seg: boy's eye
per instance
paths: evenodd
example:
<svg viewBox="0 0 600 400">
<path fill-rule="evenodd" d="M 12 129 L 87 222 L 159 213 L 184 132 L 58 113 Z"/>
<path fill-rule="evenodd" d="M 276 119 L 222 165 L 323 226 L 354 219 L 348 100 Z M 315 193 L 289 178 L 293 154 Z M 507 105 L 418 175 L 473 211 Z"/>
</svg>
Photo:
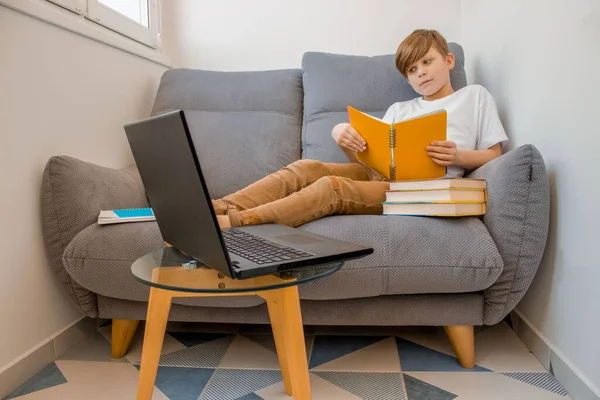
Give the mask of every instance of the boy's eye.
<svg viewBox="0 0 600 400">
<path fill-rule="evenodd" d="M 415 67 L 411 67 L 408 72 L 410 73 L 415 72 L 416 68 Z"/>
<path fill-rule="evenodd" d="M 432 61 L 429 59 L 428 59 L 424 60 L 425 65 L 426 64 L 428 64 Z"/>
</svg>

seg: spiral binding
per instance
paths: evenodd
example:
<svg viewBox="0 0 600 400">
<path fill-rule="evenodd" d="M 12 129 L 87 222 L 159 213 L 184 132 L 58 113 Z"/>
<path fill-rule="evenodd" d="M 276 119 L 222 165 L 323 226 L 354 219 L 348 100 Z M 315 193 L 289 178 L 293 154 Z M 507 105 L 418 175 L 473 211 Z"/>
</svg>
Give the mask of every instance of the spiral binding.
<svg viewBox="0 0 600 400">
<path fill-rule="evenodd" d="M 396 146 L 396 133 L 394 125 L 393 126 L 394 121 L 392 121 L 392 123 L 389 136 L 390 158 L 390 180 L 393 181 L 396 179 L 396 173 L 395 160 L 394 149 Z"/>
</svg>

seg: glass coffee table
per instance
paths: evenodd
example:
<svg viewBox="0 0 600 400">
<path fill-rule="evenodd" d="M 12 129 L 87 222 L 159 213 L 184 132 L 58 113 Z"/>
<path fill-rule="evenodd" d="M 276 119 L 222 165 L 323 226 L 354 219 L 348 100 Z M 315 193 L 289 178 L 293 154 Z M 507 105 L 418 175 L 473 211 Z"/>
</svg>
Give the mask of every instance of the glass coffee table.
<svg viewBox="0 0 600 400">
<path fill-rule="evenodd" d="M 295 271 L 241 280 L 228 278 L 225 274 L 194 261 L 173 247 L 165 246 L 145 255 L 133 262 L 131 270 L 137 280 L 151 287 L 150 292 L 143 344 L 137 395 L 137 400 L 150 400 L 153 392 L 172 299 L 179 297 L 236 296 L 245 295 L 258 295 L 266 300 L 269 315 L 286 394 L 298 400 L 307 400 L 311 398 L 308 368 L 298 289 L 298 285 L 329 276 L 343 267 L 343 261 L 325 265 L 306 267 Z"/>
</svg>

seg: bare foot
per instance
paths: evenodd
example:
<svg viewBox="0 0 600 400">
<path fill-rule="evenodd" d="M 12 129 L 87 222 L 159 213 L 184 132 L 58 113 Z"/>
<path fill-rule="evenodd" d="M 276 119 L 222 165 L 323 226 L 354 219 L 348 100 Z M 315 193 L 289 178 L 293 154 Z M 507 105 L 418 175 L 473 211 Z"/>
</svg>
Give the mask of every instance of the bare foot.
<svg viewBox="0 0 600 400">
<path fill-rule="evenodd" d="M 228 228 L 232 227 L 231 226 L 231 222 L 230 219 L 228 215 L 217 215 L 218 222 L 221 229 Z"/>
</svg>

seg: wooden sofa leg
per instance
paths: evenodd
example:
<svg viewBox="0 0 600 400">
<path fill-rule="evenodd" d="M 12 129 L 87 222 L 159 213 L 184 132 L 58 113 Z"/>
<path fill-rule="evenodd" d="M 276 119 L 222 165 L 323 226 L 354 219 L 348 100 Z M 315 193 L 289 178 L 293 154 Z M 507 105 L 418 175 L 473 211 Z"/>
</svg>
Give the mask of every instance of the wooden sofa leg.
<svg viewBox="0 0 600 400">
<path fill-rule="evenodd" d="M 118 359 L 124 357 L 127 352 L 129 347 L 140 321 L 138 320 L 126 320 L 112 319 L 112 347 L 111 352 L 112 358 Z"/>
<path fill-rule="evenodd" d="M 460 364 L 465 368 L 469 368 L 470 369 L 475 367 L 475 357 L 474 334 L 473 326 L 444 326 L 445 330 L 448 337 L 456 354 Z"/>
</svg>

